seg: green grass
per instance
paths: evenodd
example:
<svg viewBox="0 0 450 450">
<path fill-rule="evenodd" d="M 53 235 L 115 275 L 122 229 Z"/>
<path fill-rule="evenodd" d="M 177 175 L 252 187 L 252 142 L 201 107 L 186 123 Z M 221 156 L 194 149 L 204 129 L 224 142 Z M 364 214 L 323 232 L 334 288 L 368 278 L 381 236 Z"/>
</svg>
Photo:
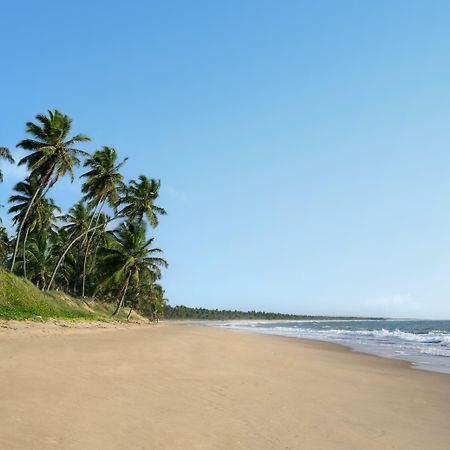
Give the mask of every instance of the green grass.
<svg viewBox="0 0 450 450">
<path fill-rule="evenodd" d="M 111 320 L 112 305 L 95 302 L 90 302 L 86 303 L 62 293 L 56 292 L 44 293 L 28 280 L 11 274 L 3 269 L 0 269 L 0 318 L 18 320 L 46 320 L 50 318 L 70 320 L 100 320 L 102 321 Z M 126 317 L 124 312 L 118 318 L 120 319 Z"/>
</svg>

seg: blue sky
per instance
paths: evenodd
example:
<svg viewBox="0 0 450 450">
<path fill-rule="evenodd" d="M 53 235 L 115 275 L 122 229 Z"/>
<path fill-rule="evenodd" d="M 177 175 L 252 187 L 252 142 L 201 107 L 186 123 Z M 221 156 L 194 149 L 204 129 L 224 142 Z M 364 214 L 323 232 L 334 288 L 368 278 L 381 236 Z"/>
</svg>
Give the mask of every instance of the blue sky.
<svg viewBox="0 0 450 450">
<path fill-rule="evenodd" d="M 206 307 L 252 309 L 314 314 L 352 314 L 450 318 L 450 3 L 445 1 L 229 1 L 115 2 L 105 1 L 10 2 L 2 8 L 0 144 L 12 147 L 24 136 L 24 123 L 49 108 L 58 108 L 74 118 L 74 131 L 87 133 L 94 139 L 86 147 L 89 151 L 108 144 L 129 158 L 125 172 L 129 179 L 142 173 L 163 180 L 160 204 L 169 211 L 155 234 L 171 265 L 163 280 L 170 303 Z M 65 181 L 51 191 L 56 201 L 66 209 L 79 198 L 79 184 Z M 5 183 L 0 186 L 0 203 L 4 204 L 12 186 L 24 173 L 4 165 Z"/>
</svg>

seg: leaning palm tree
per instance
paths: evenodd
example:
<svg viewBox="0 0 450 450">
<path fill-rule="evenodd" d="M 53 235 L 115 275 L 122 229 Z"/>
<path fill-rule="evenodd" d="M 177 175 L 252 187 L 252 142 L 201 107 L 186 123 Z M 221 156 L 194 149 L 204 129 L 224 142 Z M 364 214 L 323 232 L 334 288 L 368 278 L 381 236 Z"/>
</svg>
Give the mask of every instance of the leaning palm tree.
<svg viewBox="0 0 450 450">
<path fill-rule="evenodd" d="M 77 257 L 79 258 L 76 252 L 69 252 L 65 257 L 61 269 L 55 279 L 59 289 L 60 288 L 67 292 L 76 289 L 76 284 L 74 288 L 73 286 L 76 282 Z M 52 232 L 49 236 L 49 242 L 52 250 L 52 254 L 56 256 L 52 261 L 54 265 L 57 258 L 64 250 L 70 237 L 71 233 L 62 227 L 59 227 L 56 232 Z M 51 269 L 53 272 L 53 265 Z"/>
<path fill-rule="evenodd" d="M 143 276 L 150 276 L 155 279 L 160 277 L 160 267 L 168 267 L 167 263 L 162 257 L 154 256 L 162 252 L 160 249 L 151 247 L 153 243 L 154 239 L 146 239 L 146 228 L 144 222 L 128 221 L 121 224 L 118 229 L 111 233 L 112 242 L 107 246 L 101 249 L 102 262 L 109 272 L 109 275 L 102 284 L 119 284 L 122 286 L 113 315 L 117 315 L 123 306 L 128 289 L 131 285 L 132 289 L 137 289 Z"/>
<path fill-rule="evenodd" d="M 60 254 L 59 258 L 56 263 L 51 277 L 46 288 L 47 291 L 49 291 L 54 281 L 58 271 L 64 260 L 66 256 L 69 252 L 75 243 L 79 242 L 83 238 L 90 232 L 88 231 L 98 230 L 99 228 L 103 228 L 109 223 L 117 217 L 113 218 L 106 218 L 105 221 L 92 228 L 82 232 L 75 237 L 71 236 L 71 239 L 68 245 L 65 246 L 65 248 L 60 250 L 59 254 Z"/>
<path fill-rule="evenodd" d="M 119 171 L 128 158 L 124 158 L 120 163 L 117 163 L 117 153 L 115 149 L 111 147 L 104 146 L 99 150 L 93 153 L 84 163 L 84 167 L 90 167 L 89 171 L 81 175 L 80 178 L 87 178 L 81 190 L 85 195 L 84 199 L 89 201 L 88 206 L 91 208 L 97 205 L 107 202 L 112 206 L 116 205 L 119 199 L 118 189 L 122 184 L 123 176 Z"/>
<path fill-rule="evenodd" d="M 8 148 L 4 147 L 0 147 L 0 160 L 3 159 L 7 161 L 12 164 L 13 162 L 14 164 L 14 159 L 13 159 L 11 154 Z M 0 182 L 3 182 L 3 174 L 1 170 L 0 171 Z"/>
<path fill-rule="evenodd" d="M 93 153 L 85 162 L 83 167 L 90 167 L 89 171 L 81 175 L 81 178 L 87 178 L 81 190 L 85 194 L 84 200 L 88 201 L 88 206 L 94 210 L 89 228 L 92 226 L 92 221 L 96 216 L 95 226 L 97 226 L 101 216 L 101 211 L 107 202 L 111 208 L 115 208 L 119 200 L 119 190 L 123 185 L 123 176 L 119 171 L 128 158 L 126 158 L 117 164 L 117 153 L 115 148 L 105 146 Z M 81 296 L 85 296 L 87 262 L 92 241 L 95 235 L 93 230 L 87 244 L 83 265 L 82 284 L 82 291 Z M 83 242 L 86 244 L 87 234 Z"/>
<path fill-rule="evenodd" d="M 88 209 L 83 201 L 78 201 L 69 211 L 68 213 L 60 218 L 66 223 L 60 228 L 67 233 L 65 234 L 66 240 L 61 242 L 61 251 L 62 253 L 67 245 L 67 239 L 70 240 L 88 230 L 90 225 L 92 222 L 92 214 L 90 214 Z M 74 271 L 72 292 L 75 295 L 77 291 L 77 286 L 79 282 L 79 276 L 82 256 L 85 252 L 85 247 L 84 243 L 80 243 L 77 247 L 76 254 L 73 259 L 74 261 L 73 273 Z"/>
<path fill-rule="evenodd" d="M 23 181 L 16 184 L 14 190 L 18 193 L 11 196 L 7 202 L 15 204 L 10 207 L 8 212 L 14 214 L 12 221 L 16 224 L 22 223 L 25 230 L 25 235 L 23 241 L 23 273 L 26 278 L 26 247 L 29 234 L 34 231 L 38 233 L 46 232 L 54 228 L 56 219 L 55 213 L 61 211 L 59 207 L 55 205 L 54 201 L 41 196 L 34 200 L 34 205 L 30 208 L 31 203 L 35 193 L 39 186 L 37 177 L 30 176 Z M 24 219 L 25 215 L 28 210 L 28 217 Z"/>
<path fill-rule="evenodd" d="M 21 140 L 16 146 L 32 152 L 20 161 L 19 165 L 26 164 L 32 175 L 38 179 L 38 187 L 18 228 L 15 247 L 12 260 L 11 271 L 13 271 L 17 255 L 18 247 L 23 227 L 36 198 L 55 184 L 60 178 L 69 173 L 72 182 L 74 178 L 74 167 L 80 166 L 80 157 L 88 156 L 86 152 L 74 147 L 77 143 L 91 140 L 88 136 L 81 134 L 69 137 L 73 119 L 57 110 L 48 111 L 48 115 L 39 114 L 35 117 L 39 123 L 28 122 L 25 129 L 33 138 Z"/>
<path fill-rule="evenodd" d="M 106 221 L 104 225 L 100 224 L 93 227 L 89 230 L 85 231 L 71 240 L 64 251 L 60 256 L 56 264 L 53 274 L 47 287 L 49 291 L 59 268 L 65 256 L 74 244 L 82 239 L 91 231 L 104 227 L 111 222 L 126 216 L 131 220 L 137 220 L 143 223 L 143 217 L 147 217 L 154 228 L 158 223 L 157 214 L 167 214 L 164 209 L 154 205 L 154 200 L 158 197 L 158 193 L 160 182 L 148 178 L 143 175 L 139 177 L 140 183 L 133 180 L 130 183 L 130 188 L 122 187 L 123 197 L 119 199 L 117 207 L 118 210 L 116 215 Z M 118 209 L 121 204 L 125 205 L 122 209 Z"/>
</svg>

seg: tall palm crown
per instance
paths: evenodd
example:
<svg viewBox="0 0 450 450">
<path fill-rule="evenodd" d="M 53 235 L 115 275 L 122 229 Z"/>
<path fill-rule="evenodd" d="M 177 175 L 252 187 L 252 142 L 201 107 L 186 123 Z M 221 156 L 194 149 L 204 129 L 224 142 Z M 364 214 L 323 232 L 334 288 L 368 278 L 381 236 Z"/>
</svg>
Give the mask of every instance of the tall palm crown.
<svg viewBox="0 0 450 450">
<path fill-rule="evenodd" d="M 146 229 L 144 222 L 129 221 L 121 224 L 118 229 L 111 233 L 111 242 L 100 249 L 106 277 L 103 285 L 108 284 L 112 286 L 121 286 L 119 299 L 113 315 L 117 314 L 123 306 L 128 289 L 131 285 L 131 292 L 135 294 L 139 287 L 143 277 L 147 277 L 154 280 L 161 276 L 160 267 L 167 267 L 167 263 L 163 258 L 153 255 L 161 253 L 160 249 L 151 247 L 154 239 L 146 239 L 145 233 Z"/>
<path fill-rule="evenodd" d="M 11 154 L 8 148 L 4 147 L 0 147 L 0 160 L 3 159 L 9 162 L 10 163 L 14 163 L 14 159 L 13 159 Z M 3 180 L 3 174 L 1 170 L 0 171 L 0 182 L 4 181 Z"/>
<path fill-rule="evenodd" d="M 74 147 L 77 143 L 89 141 L 89 137 L 83 134 L 78 134 L 72 137 L 68 137 L 71 130 L 72 120 L 69 116 L 63 114 L 57 110 L 48 111 L 48 115 L 39 114 L 36 117 L 38 123 L 28 122 L 26 125 L 26 130 L 33 138 L 21 140 L 16 146 L 33 152 L 19 161 L 19 165 L 26 164 L 30 170 L 32 174 L 37 176 L 39 183 L 41 187 L 52 185 L 61 177 L 69 173 L 73 182 L 74 176 L 74 167 L 80 166 L 80 157 L 87 156 L 87 153 Z"/>
<path fill-rule="evenodd" d="M 101 202 L 106 201 L 112 206 L 116 205 L 119 199 L 118 189 L 124 184 L 122 183 L 123 177 L 119 171 L 128 158 L 117 164 L 117 153 L 115 149 L 111 147 L 104 146 L 92 154 L 93 155 L 84 162 L 84 167 L 90 167 L 89 171 L 81 175 L 81 178 L 87 178 L 81 190 L 85 194 L 84 199 L 89 201 L 89 207 L 93 207 Z"/>
<path fill-rule="evenodd" d="M 134 180 L 131 181 L 129 186 L 125 189 L 123 197 L 120 202 L 126 205 L 121 211 L 121 214 L 126 215 L 128 219 L 142 221 L 145 215 L 146 216 L 151 226 L 155 228 L 158 224 L 158 215 L 165 215 L 166 211 L 162 208 L 154 205 L 154 201 L 158 198 L 160 185 L 160 181 L 148 178 L 143 175 L 141 175 L 138 182 Z"/>
<path fill-rule="evenodd" d="M 15 247 L 10 270 L 13 272 L 17 255 L 22 229 L 36 199 L 44 190 L 49 188 L 68 172 L 73 182 L 74 176 L 74 167 L 79 166 L 80 162 L 79 156 L 86 156 L 87 153 L 74 147 L 76 143 L 91 140 L 87 135 L 79 134 L 69 138 L 72 121 L 70 117 L 56 110 L 48 111 L 48 116 L 40 114 L 36 116 L 39 125 L 29 121 L 26 125 L 26 130 L 34 139 L 24 139 L 16 145 L 32 152 L 32 153 L 19 161 L 19 165 L 26 164 L 31 172 L 30 176 L 37 178 L 38 186 L 18 228 Z"/>
<path fill-rule="evenodd" d="M 104 258 L 103 262 L 109 269 L 110 275 L 110 279 L 119 282 L 131 273 L 134 282 L 137 286 L 140 277 L 143 272 L 152 274 L 154 279 L 160 278 L 160 267 L 167 267 L 168 265 L 164 259 L 155 255 L 162 253 L 160 249 L 151 247 L 153 243 L 154 239 L 146 239 L 146 228 L 143 222 L 128 221 L 121 224 L 118 229 L 110 233 L 111 239 L 108 246 L 104 247 L 100 250 Z"/>
<path fill-rule="evenodd" d="M 90 214 L 88 209 L 83 201 L 79 201 L 69 210 L 68 214 L 61 217 L 66 224 L 61 228 L 67 231 L 69 235 L 76 236 L 83 232 L 88 230 L 90 219 Z"/>
</svg>

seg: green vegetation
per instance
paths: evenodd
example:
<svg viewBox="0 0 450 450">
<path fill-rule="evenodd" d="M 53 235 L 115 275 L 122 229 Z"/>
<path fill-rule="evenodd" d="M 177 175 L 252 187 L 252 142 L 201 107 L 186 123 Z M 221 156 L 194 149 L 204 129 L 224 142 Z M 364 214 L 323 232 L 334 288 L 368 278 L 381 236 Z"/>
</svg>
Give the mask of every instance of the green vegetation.
<svg viewBox="0 0 450 450">
<path fill-rule="evenodd" d="M 165 305 L 164 310 L 164 316 L 166 319 L 183 320 L 268 320 L 312 320 L 341 319 L 345 320 L 358 319 L 362 317 L 313 316 L 277 313 L 272 312 L 250 311 L 224 310 L 213 310 L 202 308 L 193 308 L 180 305 L 175 306 Z M 369 320 L 378 320 L 382 318 L 365 318 Z"/>
<path fill-rule="evenodd" d="M 166 214 L 164 208 L 156 205 L 161 181 L 142 175 L 126 182 L 121 171 L 128 158 L 120 158 L 114 147 L 104 146 L 90 153 L 77 147 L 91 141 L 87 135 L 72 132 L 72 118 L 56 110 L 36 115 L 36 122 L 27 122 L 26 127 L 27 137 L 16 145 L 29 153 L 17 163 L 29 169 L 25 179 L 17 183 L 9 199 L 11 220 L 15 228 L 14 236 L 9 236 L 0 216 L 0 318 L 14 319 L 43 318 L 60 318 L 105 319 L 112 316 L 130 318 L 134 310 L 155 321 L 164 316 L 169 319 L 217 320 L 244 319 L 288 320 L 325 318 L 321 317 L 250 311 L 246 312 L 169 306 L 159 281 L 167 264 L 161 255 L 162 251 L 155 245 L 155 237 L 148 237 L 148 230 L 152 231 L 159 225 L 159 217 Z M 85 170 L 78 178 L 83 182 L 79 199 L 65 214 L 49 195 L 53 186 L 67 174 L 73 182 L 76 176 L 75 169 L 82 166 Z M 0 146 L 0 158 L 14 165 L 14 160 L 9 149 Z M 0 171 L 0 183 L 4 177 Z"/>
<path fill-rule="evenodd" d="M 128 158 L 119 159 L 117 152 L 113 147 L 104 146 L 91 153 L 77 147 L 91 141 L 87 135 L 72 132 L 72 118 L 56 110 L 36 115 L 36 122 L 27 122 L 26 127 L 27 137 L 16 145 L 29 153 L 17 163 L 26 166 L 29 171 L 24 180 L 17 183 L 9 199 L 11 219 L 15 229 L 14 235 L 10 237 L 0 218 L 0 269 L 0 317 L 20 319 L 37 317 L 76 318 L 86 319 L 131 316 L 133 310 L 142 312 L 152 319 L 160 318 L 165 306 L 164 290 L 158 282 L 167 263 L 161 256 L 162 251 L 154 245 L 154 237 L 147 236 L 148 231 L 157 228 L 160 215 L 166 214 L 166 210 L 154 204 L 159 195 L 160 181 L 141 175 L 135 180 L 125 181 L 121 171 Z M 86 170 L 78 178 L 83 181 L 79 200 L 64 214 L 49 195 L 53 186 L 67 174 L 73 182 L 76 176 L 75 168 L 82 166 Z M 11 153 L 6 147 L 0 147 L 0 158 L 14 164 Z M 0 172 L 0 183 L 4 176 Z"/>
<path fill-rule="evenodd" d="M 112 309 L 110 305 L 94 301 L 83 301 L 58 292 L 43 292 L 28 280 L 14 275 L 0 268 L 0 317 L 6 319 L 22 320 L 27 319 L 40 319 L 44 320 L 49 318 L 68 319 L 100 320 L 102 321 L 111 320 L 111 315 Z M 125 317 L 124 312 L 120 317 Z"/>
</svg>

